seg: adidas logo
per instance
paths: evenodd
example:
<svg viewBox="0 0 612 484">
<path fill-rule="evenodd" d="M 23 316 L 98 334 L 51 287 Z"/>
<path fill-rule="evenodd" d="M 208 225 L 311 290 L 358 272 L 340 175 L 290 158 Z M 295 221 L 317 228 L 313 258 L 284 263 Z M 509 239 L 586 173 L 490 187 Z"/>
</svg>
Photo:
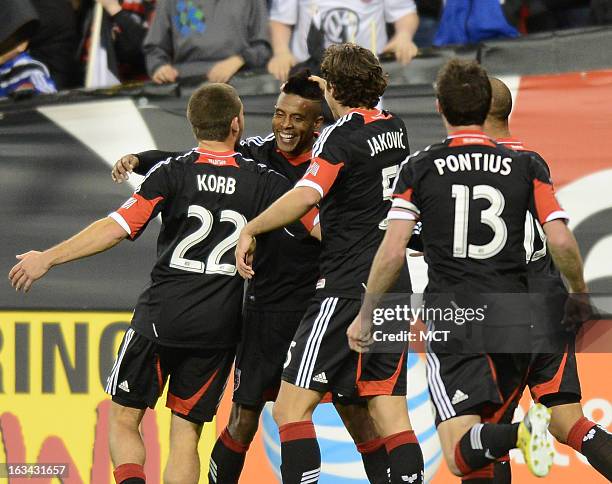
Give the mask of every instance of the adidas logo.
<svg viewBox="0 0 612 484">
<path fill-rule="evenodd" d="M 120 383 L 118 387 L 125 392 L 129 393 L 130 391 L 128 384 L 129 383 L 125 380 L 121 383 Z"/>
<path fill-rule="evenodd" d="M 328 382 L 325 372 L 321 372 L 313 377 L 312 380 L 316 382 L 327 384 Z"/>
<path fill-rule="evenodd" d="M 459 403 L 468 399 L 469 398 L 467 394 L 463 393 L 461 390 L 457 389 L 451 401 L 453 405 L 455 405 Z"/>
</svg>

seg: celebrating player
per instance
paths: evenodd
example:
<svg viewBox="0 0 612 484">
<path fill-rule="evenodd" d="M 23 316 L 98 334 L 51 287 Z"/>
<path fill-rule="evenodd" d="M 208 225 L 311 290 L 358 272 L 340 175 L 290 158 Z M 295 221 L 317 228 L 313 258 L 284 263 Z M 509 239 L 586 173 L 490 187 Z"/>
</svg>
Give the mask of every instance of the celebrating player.
<svg viewBox="0 0 612 484">
<path fill-rule="evenodd" d="M 395 186 L 388 230 L 374 260 L 368 281 L 367 298 L 374 300 L 390 288 L 402 263 L 400 256 L 417 220 L 423 221 L 422 235 L 429 276 L 426 299 L 436 299 L 436 294 L 451 294 L 450 305 L 458 306 L 453 299 L 465 300 L 464 295 L 495 292 L 524 293 L 527 289 L 523 243 L 525 218 L 530 199 L 534 197 L 537 216 L 547 235 L 553 257 L 576 293 L 585 291 L 581 261 L 577 246 L 565 223 L 567 216 L 554 197 L 551 182 L 539 158 L 534 154 L 512 152 L 496 144 L 481 131 L 490 106 L 492 89 L 485 72 L 477 63 L 452 60 L 440 72 L 437 81 L 437 101 L 450 136 L 446 140 L 410 157 L 403 163 Z M 531 471 L 538 476 L 547 475 L 552 464 L 552 451 L 545 437 L 550 416 L 543 405 L 535 404 L 520 424 L 493 424 L 513 401 L 512 389 L 520 386 L 526 371 L 525 358 L 520 355 L 468 352 L 478 340 L 476 325 L 451 326 L 452 341 L 431 343 L 428 354 L 428 378 L 430 390 L 437 412 L 438 430 L 447 464 L 455 475 L 476 478 L 473 472 L 506 455 L 510 449 L 519 446 Z M 353 347 L 360 349 L 368 344 L 371 318 L 365 306 L 347 333 Z M 482 333 L 497 340 L 511 337 L 515 328 L 487 327 L 488 318 Z M 497 309 L 490 320 L 495 323 L 508 312 L 517 313 L 497 299 Z M 442 321 L 429 321 L 429 327 L 442 325 Z"/>
<path fill-rule="evenodd" d="M 312 412 L 327 390 L 349 396 L 356 392 L 368 399 L 368 409 L 384 442 L 389 455 L 391 482 L 423 482 L 422 454 L 410 425 L 405 399 L 406 389 L 405 346 L 401 353 L 372 355 L 367 364 L 349 348 L 345 336 L 347 326 L 357 313 L 371 259 L 384 233 L 391 181 L 398 168 L 398 164 L 409 152 L 406 130 L 402 121 L 390 113 L 374 109 L 387 85 L 380 63 L 370 51 L 350 43 L 328 47 L 323 60 L 322 71 L 326 81 L 320 80 L 328 104 L 337 122 L 323 131 L 313 148 L 313 158 L 305 175 L 294 188 L 242 231 L 235 255 L 241 275 L 248 279 L 256 275 L 252 263 L 256 237 L 298 219 L 319 203 L 323 246 L 320 261 L 320 278 L 317 284 L 317 293 L 301 322 L 288 353 L 280 390 L 273 412 L 280 431 L 283 483 L 317 482 L 320 471 L 320 453 L 312 420 Z M 412 290 L 405 260 L 402 275 L 396 288 L 398 292 L 408 293 Z"/>
<path fill-rule="evenodd" d="M 211 456 L 209 479 L 220 484 L 229 484 L 238 482 L 248 448 L 256 433 L 263 404 L 276 398 L 288 349 L 300 321 L 314 293 L 318 270 L 320 244 L 311 237 L 291 237 L 282 229 L 267 234 L 258 241 L 256 264 L 257 277 L 250 281 L 246 294 L 244 321 L 241 339 L 237 351 L 233 404 L 228 424 L 217 440 Z M 246 157 L 268 166 L 295 183 L 304 175 L 312 155 L 312 148 L 323 120 L 322 111 L 323 94 L 317 82 L 308 79 L 309 71 L 303 71 L 291 77 L 283 86 L 276 103 L 272 123 L 273 133 L 263 138 L 258 136 L 241 141 L 238 150 Z M 384 445 L 375 430 L 363 401 L 334 395 L 334 404 L 361 454 L 367 476 L 371 483 L 388 483 L 388 460 Z M 112 176 L 117 181 L 125 180 L 131 171 L 144 174 L 160 160 L 174 155 L 168 152 L 151 151 L 122 157 L 114 166 Z M 312 213 L 305 222 L 310 227 L 313 222 Z"/>
<path fill-rule="evenodd" d="M 559 324 L 563 316 L 563 303 L 567 296 L 565 286 L 548 250 L 543 230 L 536 217 L 535 207 L 531 205 L 527 218 L 525 245 L 527 252 L 527 270 L 529 291 L 534 295 L 532 307 L 537 343 L 543 345 L 542 352 L 534 354 L 526 382 L 535 401 L 543 404 L 551 409 L 550 433 L 560 442 L 568 445 L 585 456 L 596 470 L 612 482 L 612 436 L 600 426 L 584 417 L 580 402 L 581 394 L 577 368 L 573 333 L 563 331 Z M 512 107 L 512 96 L 507 86 L 498 78 L 490 78 L 492 93 L 491 107 L 484 124 L 484 132 L 501 144 L 518 151 L 526 151 L 522 142 L 512 137 L 508 122 Z M 551 351 L 559 341 L 560 330 L 563 345 L 557 353 Z"/>
<path fill-rule="evenodd" d="M 125 335 L 106 387 L 112 398 L 110 429 L 110 445 L 116 483 L 144 484 L 145 447 L 138 428 L 147 406 L 153 408 L 169 377 L 167 405 L 172 411 L 169 456 L 163 482 L 187 484 L 199 482 L 200 468 L 197 447 L 203 423 L 213 419 L 233 362 L 240 331 L 243 283 L 236 273 L 231 251 L 245 223 L 291 187 L 288 180 L 275 172 L 244 158 L 233 150 L 243 131 L 243 107 L 236 91 L 226 84 L 210 84 L 196 90 L 190 99 L 187 114 L 199 147 L 185 155 L 159 163 L 152 168 L 139 188 L 117 211 L 91 225 L 70 239 L 44 252 L 33 251 L 17 256 L 21 261 L 10 270 L 9 277 L 15 289 L 26 291 L 53 266 L 105 251 L 126 238 L 136 239 L 151 220 L 161 213 L 163 224 L 158 240 L 158 259 L 152 271 L 150 285 L 139 298 L 130 327 Z"/>
</svg>

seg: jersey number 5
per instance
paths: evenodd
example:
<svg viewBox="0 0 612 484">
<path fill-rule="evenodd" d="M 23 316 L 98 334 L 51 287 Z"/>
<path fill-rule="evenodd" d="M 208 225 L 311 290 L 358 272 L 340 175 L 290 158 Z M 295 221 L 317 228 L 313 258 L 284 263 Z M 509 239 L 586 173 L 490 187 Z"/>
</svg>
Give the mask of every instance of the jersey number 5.
<svg viewBox="0 0 612 484">
<path fill-rule="evenodd" d="M 225 210 L 221 212 L 220 222 L 229 222 L 235 225 L 235 230 L 212 249 L 205 264 L 201 261 L 192 260 L 183 257 L 188 250 L 208 237 L 212 229 L 214 221 L 213 214 L 204 207 L 197 205 L 191 205 L 188 209 L 188 216 L 198 218 L 202 225 L 194 232 L 179 242 L 173 252 L 169 265 L 174 268 L 190 272 L 234 276 L 236 272 L 236 266 L 228 263 L 221 264 L 220 261 L 223 255 L 236 246 L 240 232 L 247 222 L 244 216 L 234 210 Z"/>
<path fill-rule="evenodd" d="M 505 206 L 505 200 L 503 194 L 495 188 L 488 185 L 477 185 L 473 187 L 472 199 L 487 199 L 491 205 L 481 212 L 480 222 L 487 225 L 492 229 L 494 235 L 491 241 L 483 245 L 468 244 L 468 222 L 470 198 L 470 191 L 469 186 L 453 184 L 452 189 L 452 196 L 455 200 L 455 214 L 454 229 L 453 256 L 461 258 L 486 259 L 493 257 L 501 251 L 507 242 L 507 227 L 504 221 L 500 216 Z"/>
<path fill-rule="evenodd" d="M 399 165 L 393 165 L 382 169 L 382 190 L 383 200 L 388 201 L 392 200 L 392 197 L 394 189 L 394 181 L 398 173 L 399 169 Z M 379 230 L 386 230 L 388 225 L 388 219 L 386 218 L 379 223 Z"/>
</svg>

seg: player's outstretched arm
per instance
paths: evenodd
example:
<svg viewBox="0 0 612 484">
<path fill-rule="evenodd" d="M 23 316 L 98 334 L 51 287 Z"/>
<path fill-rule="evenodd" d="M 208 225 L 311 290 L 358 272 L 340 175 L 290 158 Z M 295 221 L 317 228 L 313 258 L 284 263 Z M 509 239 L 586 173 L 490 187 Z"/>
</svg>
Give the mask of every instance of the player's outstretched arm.
<svg viewBox="0 0 612 484">
<path fill-rule="evenodd" d="M 366 292 L 362 306 L 359 313 L 347 331 L 349 345 L 354 351 L 363 352 L 367 351 L 367 347 L 371 342 L 371 319 L 372 311 L 380 298 L 393 284 L 397 278 L 402 267 L 406 262 L 406 247 L 412 233 L 416 220 L 390 220 L 383 240 L 374 258 L 368 279 Z"/>
<path fill-rule="evenodd" d="M 320 202 L 321 196 L 317 190 L 309 187 L 297 187 L 290 190 L 277 200 L 258 216 L 249 222 L 241 232 L 235 252 L 238 272 L 244 279 L 250 279 L 255 275 L 252 266 L 252 255 L 255 248 L 254 241 L 256 236 L 288 225 L 298 220 Z"/>
<path fill-rule="evenodd" d="M 43 252 L 33 251 L 15 256 L 20 260 L 9 272 L 9 277 L 11 284 L 17 291 L 21 290 L 27 292 L 33 283 L 45 275 L 53 266 L 90 256 L 109 249 L 127 237 L 126 231 L 112 218 L 108 217 L 97 221 L 69 239 Z"/>
</svg>

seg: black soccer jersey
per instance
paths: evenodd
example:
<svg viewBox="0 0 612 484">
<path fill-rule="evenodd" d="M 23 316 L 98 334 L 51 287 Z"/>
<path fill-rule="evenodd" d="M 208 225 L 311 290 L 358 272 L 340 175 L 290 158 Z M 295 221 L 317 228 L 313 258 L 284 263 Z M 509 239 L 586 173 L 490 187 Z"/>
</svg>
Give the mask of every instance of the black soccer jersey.
<svg viewBox="0 0 612 484">
<path fill-rule="evenodd" d="M 523 292 L 527 291 L 526 256 L 524 245 L 525 215 L 532 204 L 540 225 L 555 219 L 567 219 L 555 197 L 551 181 L 542 161 L 535 153 L 512 151 L 496 143 L 482 133 L 465 131 L 455 133 L 443 142 L 416 153 L 403 162 L 394 190 L 393 206 L 389 214 L 390 219 L 423 220 L 422 236 L 429 277 L 428 292 L 448 292 L 456 290 L 472 290 L 478 292 Z"/>
<path fill-rule="evenodd" d="M 320 261 L 321 278 L 317 284 L 318 293 L 350 298 L 359 298 L 364 291 L 371 264 L 386 229 L 386 216 L 390 206 L 393 181 L 399 169 L 399 164 L 409 153 L 406 129 L 402 120 L 390 113 L 378 110 L 353 109 L 334 124 L 324 130 L 313 148 L 313 159 L 304 177 L 295 185 L 312 187 L 321 193 L 320 214 L 322 237 L 322 249 Z M 412 289 L 406 264 L 393 291 L 408 292 Z"/>
<path fill-rule="evenodd" d="M 285 177 L 234 152 L 217 153 L 197 149 L 177 158 L 170 158 L 155 165 L 135 193 L 111 216 L 128 232 L 130 240 L 136 239 L 151 219 L 161 213 L 162 227 L 158 238 L 157 261 L 152 271 L 150 284 L 139 298 L 132 321 L 135 331 L 166 346 L 220 348 L 233 346 L 238 343 L 242 305 L 242 280 L 236 273 L 234 250 L 241 229 L 253 218 L 289 189 L 291 185 Z"/>
<path fill-rule="evenodd" d="M 311 297 L 313 296 L 318 275 L 318 263 L 320 251 L 320 243 L 308 234 L 314 223 L 315 210 L 302 220 L 304 228 L 297 224 L 288 228 L 274 231 L 258 237 L 254 265 L 255 277 L 249 283 L 246 296 L 246 303 L 250 310 L 298 311 L 305 310 Z M 274 134 L 270 134 L 264 138 L 257 136 L 240 141 L 239 151 L 245 158 L 249 158 L 263 164 L 285 176 L 293 184 L 303 176 L 309 164 L 311 151 L 294 158 L 286 157 L 276 146 Z M 138 153 L 140 162 L 136 172 L 140 174 L 146 173 L 158 160 L 178 155 L 177 153 L 157 151 Z"/>
<path fill-rule="evenodd" d="M 559 287 L 563 287 L 563 283 L 559 272 L 556 268 L 546 245 L 546 238 L 542 226 L 538 220 L 536 206 L 532 198 L 527 215 L 525 225 L 525 237 L 524 244 L 526 255 L 528 278 L 539 281 L 543 279 L 548 279 L 550 283 L 556 283 Z M 542 162 L 547 174 L 550 176 L 550 169 L 544 159 L 537 153 L 526 149 L 522 142 L 518 140 L 509 138 L 497 140 L 497 143 L 513 150 L 524 152 L 528 151 L 532 153 Z M 537 289 L 537 284 L 533 284 L 535 292 Z"/>
</svg>

